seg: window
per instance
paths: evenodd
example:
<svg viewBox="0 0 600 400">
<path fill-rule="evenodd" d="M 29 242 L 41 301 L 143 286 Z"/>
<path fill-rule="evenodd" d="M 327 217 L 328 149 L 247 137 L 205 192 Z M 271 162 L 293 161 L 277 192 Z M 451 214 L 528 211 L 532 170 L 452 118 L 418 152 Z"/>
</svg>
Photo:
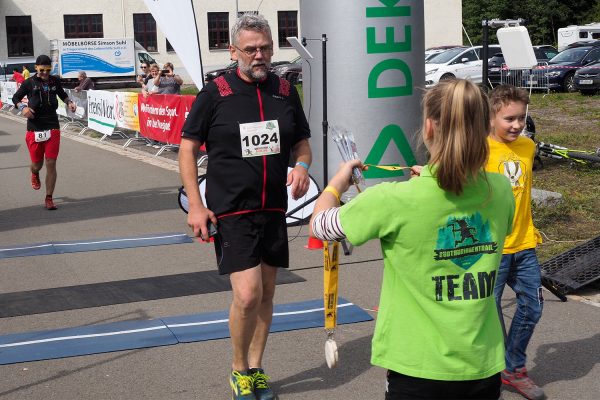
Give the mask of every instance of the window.
<svg viewBox="0 0 600 400">
<path fill-rule="evenodd" d="M 174 50 L 169 41 L 168 40 L 167 38 L 166 40 L 166 51 L 169 52 L 174 52 Z"/>
<path fill-rule="evenodd" d="M 208 29 L 209 49 L 226 49 L 229 45 L 229 27 L 228 12 L 208 12 Z"/>
<path fill-rule="evenodd" d="M 298 36 L 297 11 L 278 11 L 278 37 L 279 47 L 292 47 L 289 43 L 286 38 L 292 36 Z"/>
<path fill-rule="evenodd" d="M 8 57 L 33 56 L 33 44 L 32 31 L 31 16 L 6 16 L 6 31 L 7 37 Z"/>
<path fill-rule="evenodd" d="M 65 38 L 103 38 L 103 23 L 101 14 L 82 14 L 80 15 L 64 15 L 64 26 Z"/>
<path fill-rule="evenodd" d="M 157 37 L 156 22 L 150 13 L 145 13 L 143 14 L 133 14 L 134 30 L 134 34 L 135 40 L 143 46 L 149 52 L 158 52 L 157 43 Z"/>
</svg>

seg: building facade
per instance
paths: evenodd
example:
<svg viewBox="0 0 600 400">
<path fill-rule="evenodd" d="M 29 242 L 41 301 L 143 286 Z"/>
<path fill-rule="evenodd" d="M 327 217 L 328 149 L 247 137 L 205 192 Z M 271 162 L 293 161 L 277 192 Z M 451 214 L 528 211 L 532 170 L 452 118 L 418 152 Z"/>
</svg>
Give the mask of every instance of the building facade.
<svg viewBox="0 0 600 400">
<path fill-rule="evenodd" d="M 179 59 L 158 27 L 143 0 L 98 1 L 82 0 L 75 2 L 68 0 L 52 0 L 50 5 L 34 0 L 1 0 L 0 5 L 0 19 L 4 24 L 4 29 L 0 28 L 0 64 L 26 62 L 41 54 L 48 54 L 51 39 L 96 37 L 109 38 L 134 37 L 160 64 L 169 61 L 174 64 L 176 71 L 186 76 Z M 301 0 L 223 0 L 219 1 L 193 0 L 197 23 L 202 62 L 205 71 L 229 64 L 229 30 L 240 12 L 260 12 L 271 22 L 275 51 L 273 60 L 291 60 L 298 55 L 284 38 L 288 36 L 302 36 L 299 31 L 301 14 L 299 10 Z M 462 23 L 461 0 L 425 0 L 425 47 L 450 44 L 462 44 Z"/>
</svg>

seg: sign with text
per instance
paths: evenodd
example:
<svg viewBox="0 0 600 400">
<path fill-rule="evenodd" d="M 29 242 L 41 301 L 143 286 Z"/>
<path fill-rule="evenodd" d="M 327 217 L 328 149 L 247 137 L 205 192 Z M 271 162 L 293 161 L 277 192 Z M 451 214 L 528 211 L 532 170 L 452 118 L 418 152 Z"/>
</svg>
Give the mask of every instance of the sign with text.
<svg viewBox="0 0 600 400">
<path fill-rule="evenodd" d="M 97 90 L 87 91 L 88 111 L 88 127 L 103 134 L 110 135 L 113 133 L 116 123 L 115 109 L 116 99 L 115 93 L 113 92 Z"/>
<path fill-rule="evenodd" d="M 140 130 L 139 120 L 138 99 L 138 94 L 130 92 L 116 92 L 116 126 L 119 127 L 136 131 Z"/>
</svg>

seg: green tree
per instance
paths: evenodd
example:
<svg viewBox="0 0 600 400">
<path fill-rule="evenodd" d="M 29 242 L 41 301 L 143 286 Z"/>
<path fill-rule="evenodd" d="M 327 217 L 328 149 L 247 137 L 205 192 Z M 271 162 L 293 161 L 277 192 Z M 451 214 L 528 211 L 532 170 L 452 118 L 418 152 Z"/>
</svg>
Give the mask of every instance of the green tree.
<svg viewBox="0 0 600 400">
<path fill-rule="evenodd" d="M 556 36 L 558 28 L 565 27 L 569 25 L 578 25 L 593 22 L 600 22 L 600 0 L 494 0 L 463 0 L 463 25 L 474 45 L 482 44 L 482 19 L 516 19 L 521 18 L 526 20 L 525 25 L 528 29 L 533 44 L 556 44 L 557 40 Z M 490 29 L 490 43 L 497 42 L 495 29 Z M 469 44 L 465 37 L 464 43 Z"/>
</svg>

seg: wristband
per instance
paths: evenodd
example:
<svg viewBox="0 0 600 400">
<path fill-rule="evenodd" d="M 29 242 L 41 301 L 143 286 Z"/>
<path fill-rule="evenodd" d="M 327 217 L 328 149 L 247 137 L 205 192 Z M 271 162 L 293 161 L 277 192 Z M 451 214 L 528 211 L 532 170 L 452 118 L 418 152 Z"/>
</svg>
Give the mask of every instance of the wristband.
<svg viewBox="0 0 600 400">
<path fill-rule="evenodd" d="M 18 108 L 21 112 L 22 111 L 28 106 L 22 103 L 18 106 Z"/>
<path fill-rule="evenodd" d="M 340 200 L 340 194 L 337 190 L 337 189 L 332 186 L 327 186 L 323 191 L 323 193 L 328 192 L 334 195 L 338 202 L 339 204 Z"/>
<path fill-rule="evenodd" d="M 295 166 L 298 166 L 299 165 L 303 167 L 308 170 L 309 169 L 309 165 L 307 163 L 300 161 L 298 162 L 296 162 Z"/>
</svg>

